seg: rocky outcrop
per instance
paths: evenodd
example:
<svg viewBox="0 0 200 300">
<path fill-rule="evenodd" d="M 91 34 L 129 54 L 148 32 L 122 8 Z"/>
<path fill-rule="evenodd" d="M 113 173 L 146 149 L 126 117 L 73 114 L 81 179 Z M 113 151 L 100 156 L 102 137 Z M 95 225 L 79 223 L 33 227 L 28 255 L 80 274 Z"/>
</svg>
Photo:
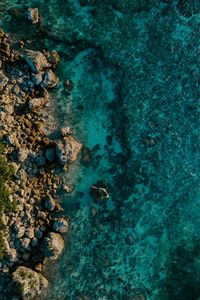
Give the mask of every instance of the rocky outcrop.
<svg viewBox="0 0 200 300">
<path fill-rule="evenodd" d="M 64 241 L 61 235 L 57 233 L 51 232 L 52 233 L 48 233 L 48 235 L 43 239 L 41 247 L 41 252 L 43 256 L 52 260 L 56 260 L 60 255 L 62 252 L 64 248 Z"/>
<path fill-rule="evenodd" d="M 25 55 L 24 53 L 24 58 L 31 69 L 34 73 L 38 73 L 38 72 L 50 67 L 52 66 L 48 63 L 48 62 L 45 56 L 40 51 L 26 50 Z"/>
<path fill-rule="evenodd" d="M 56 142 L 56 154 L 61 165 L 65 165 L 70 163 L 76 160 L 78 155 L 79 154 L 82 147 L 82 144 L 76 141 L 73 137 L 69 136 L 70 137 L 64 137 L 63 139 Z"/>
<path fill-rule="evenodd" d="M 23 299 L 32 299 L 41 293 L 43 289 L 47 288 L 48 284 L 48 282 L 44 276 L 29 268 L 23 266 L 19 266 L 13 274 L 12 272 L 13 287 L 14 291 Z"/>
</svg>

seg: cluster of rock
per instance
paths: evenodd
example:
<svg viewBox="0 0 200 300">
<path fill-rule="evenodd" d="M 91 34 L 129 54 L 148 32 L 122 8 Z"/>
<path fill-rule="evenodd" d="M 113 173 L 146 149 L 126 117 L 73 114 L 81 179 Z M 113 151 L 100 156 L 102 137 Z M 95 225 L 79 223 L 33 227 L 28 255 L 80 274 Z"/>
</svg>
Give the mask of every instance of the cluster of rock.
<svg viewBox="0 0 200 300">
<path fill-rule="evenodd" d="M 49 260 L 56 260 L 64 248 L 63 234 L 67 232 L 68 222 L 62 215 L 62 209 L 57 199 L 57 191 L 63 186 L 66 191 L 70 191 L 59 172 L 55 172 L 56 169 L 64 169 L 77 158 L 82 146 L 72 137 L 70 128 L 62 128 L 58 139 L 51 140 L 45 130 L 46 123 L 45 112 L 50 99 L 48 89 L 56 86 L 58 79 L 53 70 L 59 62 L 59 56 L 56 51 L 35 51 L 31 49 L 24 49 L 24 42 L 14 40 L 7 34 L 0 30 L 0 130 L 1 139 L 7 146 L 7 159 L 13 166 L 15 174 L 7 184 L 10 191 L 9 202 L 16 202 L 16 211 L 7 213 L 3 212 L 2 220 L 4 224 L 5 255 L 0 263 L 0 271 L 5 280 L 0 282 L 0 293 L 3 299 L 11 299 L 9 287 L 21 299 L 31 299 L 40 294 L 43 289 L 47 287 L 48 282 L 41 273 L 43 265 Z M 32 23 L 38 22 L 38 12 L 29 10 L 26 16 Z M 7 278 L 12 278 L 12 284 L 8 285 Z"/>
</svg>

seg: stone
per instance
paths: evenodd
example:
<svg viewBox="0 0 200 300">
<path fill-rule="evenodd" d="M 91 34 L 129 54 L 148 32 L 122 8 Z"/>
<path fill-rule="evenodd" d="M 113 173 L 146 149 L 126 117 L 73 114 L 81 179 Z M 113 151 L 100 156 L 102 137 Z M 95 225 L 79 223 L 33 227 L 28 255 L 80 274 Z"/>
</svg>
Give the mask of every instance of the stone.
<svg viewBox="0 0 200 300">
<path fill-rule="evenodd" d="M 40 97 L 42 98 L 34 98 L 30 99 L 28 103 L 28 107 L 30 111 L 35 111 L 39 109 L 45 105 L 48 102 L 48 98 L 44 97 Z"/>
<path fill-rule="evenodd" d="M 22 226 L 18 229 L 17 235 L 16 233 L 16 236 L 18 239 L 23 237 L 25 233 L 25 228 L 26 227 Z"/>
<path fill-rule="evenodd" d="M 65 191 L 66 193 L 70 193 L 74 190 L 73 189 L 70 185 L 66 184 L 63 184 L 62 187 L 63 191 Z"/>
<path fill-rule="evenodd" d="M 96 186 L 93 185 L 91 188 L 91 192 L 93 197 L 96 199 L 100 200 L 104 200 L 110 197 L 109 196 L 109 195 L 107 191 L 104 187 Z"/>
<path fill-rule="evenodd" d="M 48 61 L 51 65 L 52 67 L 56 67 L 58 64 L 60 60 L 60 58 L 56 50 L 52 50 L 54 51 L 45 51 L 44 54 Z"/>
<path fill-rule="evenodd" d="M 56 201 L 51 197 L 53 196 L 47 195 L 44 200 L 45 209 L 48 211 L 50 211 L 50 212 L 54 210 L 56 205 Z"/>
<path fill-rule="evenodd" d="M 56 142 L 56 154 L 58 158 L 58 160 L 61 165 L 65 165 L 70 163 L 76 160 L 78 155 L 79 154 L 82 147 L 82 144 L 76 141 L 73 137 L 69 136 L 70 137 L 64 137 L 63 139 Z"/>
<path fill-rule="evenodd" d="M 31 269 L 24 266 L 21 266 L 17 267 L 16 271 L 12 273 L 12 282 L 14 291 L 23 299 L 32 299 L 36 297 L 41 294 L 42 290 L 47 288 L 48 284 L 47 280 L 44 276 L 37 272 Z"/>
<path fill-rule="evenodd" d="M 39 22 L 39 12 L 38 8 L 29 8 L 25 11 L 24 15 L 25 19 L 26 19 L 32 23 L 33 24 L 35 24 Z"/>
<path fill-rule="evenodd" d="M 25 237 L 22 239 L 21 240 L 21 247 L 24 249 L 28 249 L 31 241 L 30 240 L 29 238 Z"/>
<path fill-rule="evenodd" d="M 52 70 L 49 70 L 45 72 L 44 75 L 43 80 L 41 84 L 41 87 L 44 88 L 52 88 L 56 86 L 58 82 L 58 77 L 54 74 Z"/>
<path fill-rule="evenodd" d="M 66 219 L 62 218 L 58 218 L 54 220 L 53 227 L 54 231 L 61 233 L 66 233 L 68 229 L 68 223 Z"/>
<path fill-rule="evenodd" d="M 6 239 L 5 237 L 4 239 L 4 249 L 5 253 L 4 258 L 11 263 L 15 263 L 18 259 L 18 257 L 17 252 L 15 248 L 11 248 L 7 240 Z"/>
<path fill-rule="evenodd" d="M 33 74 L 32 76 L 32 80 L 35 85 L 40 85 L 41 84 L 43 80 L 43 76 L 44 72 L 40 72 L 36 74 Z"/>
<path fill-rule="evenodd" d="M 9 80 L 7 76 L 4 74 L 2 70 L 0 70 L 0 90 L 3 90 L 4 86 L 5 87 Z"/>
<path fill-rule="evenodd" d="M 41 155 L 39 157 L 38 155 L 35 159 L 36 164 L 39 166 L 44 166 L 46 162 L 45 157 Z"/>
<path fill-rule="evenodd" d="M 57 233 L 51 232 L 52 233 L 48 233 L 48 235 L 43 239 L 41 247 L 41 251 L 44 256 L 52 260 L 56 260 L 60 255 L 62 252 L 64 248 L 64 240 L 61 235 Z"/>
<path fill-rule="evenodd" d="M 70 127 L 68 126 L 66 127 L 61 128 L 60 132 L 61 132 L 62 137 L 65 137 L 72 134 L 72 131 Z"/>
<path fill-rule="evenodd" d="M 26 50 L 25 55 L 24 53 L 24 58 L 27 63 L 31 69 L 34 73 L 38 73 L 40 71 L 50 67 L 50 65 L 47 60 L 46 58 L 40 51 Z"/>
</svg>

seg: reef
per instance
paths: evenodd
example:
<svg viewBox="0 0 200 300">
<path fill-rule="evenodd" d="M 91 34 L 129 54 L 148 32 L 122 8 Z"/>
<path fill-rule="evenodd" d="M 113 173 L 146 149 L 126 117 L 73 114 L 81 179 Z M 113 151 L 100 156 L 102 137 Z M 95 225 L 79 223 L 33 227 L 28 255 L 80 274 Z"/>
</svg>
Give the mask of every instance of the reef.
<svg viewBox="0 0 200 300">
<path fill-rule="evenodd" d="M 48 285 L 48 281 L 43 274 L 43 266 L 50 260 L 56 260 L 61 254 L 64 248 L 64 235 L 68 229 L 68 220 L 63 215 L 63 210 L 57 198 L 60 191 L 71 192 L 64 178 L 62 172 L 67 170 L 70 163 L 76 160 L 82 145 L 73 138 L 71 128 L 59 128 L 52 116 L 51 105 L 51 89 L 57 85 L 58 79 L 54 71 L 59 61 L 59 54 L 55 51 L 51 51 L 30 49 L 29 45 L 0 30 L 0 127 L 1 149 L 0 176 L 1 182 L 0 186 L 1 226 L 1 233 L 0 289 L 1 299 L 24 299 L 32 299 L 40 294 Z M 22 15 L 33 24 L 38 23 L 38 9 L 29 9 Z"/>
</svg>

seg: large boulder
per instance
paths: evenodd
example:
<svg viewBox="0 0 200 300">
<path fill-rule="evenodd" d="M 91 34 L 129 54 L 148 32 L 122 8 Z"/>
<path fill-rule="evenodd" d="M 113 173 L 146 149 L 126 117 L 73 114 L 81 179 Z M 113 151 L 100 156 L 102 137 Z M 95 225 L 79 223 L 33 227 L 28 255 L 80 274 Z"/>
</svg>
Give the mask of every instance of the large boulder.
<svg viewBox="0 0 200 300">
<path fill-rule="evenodd" d="M 33 24 L 35 24 L 39 22 L 39 12 L 38 8 L 29 8 L 25 11 L 24 15 L 25 19 L 26 19 L 32 23 Z"/>
<path fill-rule="evenodd" d="M 64 137 L 63 139 L 56 142 L 56 154 L 58 158 L 60 164 L 65 165 L 70 163 L 76 160 L 78 155 L 79 154 L 82 147 L 82 144 L 76 141 L 73 137 L 69 136 L 68 137 Z"/>
<path fill-rule="evenodd" d="M 24 53 L 24 58 L 31 69 L 34 73 L 38 73 L 40 71 L 50 67 L 51 66 L 48 62 L 45 56 L 40 51 L 26 50 L 25 55 Z"/>
<path fill-rule="evenodd" d="M 51 232 L 52 233 L 48 233 L 48 234 L 43 240 L 41 246 L 41 251 L 44 256 L 52 260 L 56 260 L 62 252 L 64 247 L 64 241 L 61 235 L 57 233 Z"/>
<path fill-rule="evenodd" d="M 29 268 L 23 266 L 19 266 L 13 274 L 12 272 L 12 276 L 14 292 L 20 296 L 20 298 L 25 299 L 32 299 L 39 295 L 42 291 L 43 289 L 47 288 L 48 284 L 48 282 L 46 278 L 39 273 L 36 272 Z"/>
</svg>

